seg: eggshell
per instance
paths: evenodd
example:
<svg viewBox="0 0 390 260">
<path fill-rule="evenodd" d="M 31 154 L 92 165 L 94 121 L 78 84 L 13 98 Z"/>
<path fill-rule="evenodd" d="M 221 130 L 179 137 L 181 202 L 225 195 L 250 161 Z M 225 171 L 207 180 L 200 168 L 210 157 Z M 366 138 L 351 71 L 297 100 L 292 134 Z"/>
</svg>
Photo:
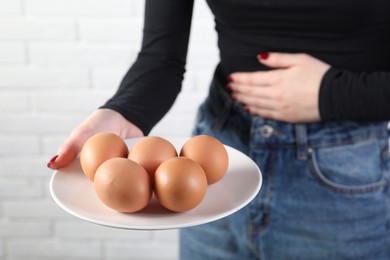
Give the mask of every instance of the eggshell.
<svg viewBox="0 0 390 260">
<path fill-rule="evenodd" d="M 180 152 L 180 156 L 184 156 L 193 160 L 200 164 L 204 171 L 207 177 L 207 181 L 209 185 L 217 182 L 222 179 L 225 175 L 228 168 L 229 162 L 228 154 L 225 147 L 220 141 L 215 138 L 211 136 L 205 135 L 199 135 L 193 137 L 186 141 L 182 148 Z"/>
<path fill-rule="evenodd" d="M 84 173 L 89 179 L 93 181 L 96 171 L 101 164 L 107 160 L 111 158 L 118 157 L 128 157 L 128 149 L 126 144 L 123 139 L 116 135 L 111 133 L 99 133 L 89 138 L 85 143 L 80 153 L 80 159 L 81 167 Z"/>
<path fill-rule="evenodd" d="M 97 195 L 104 204 L 113 209 L 120 212 L 136 212 L 146 207 L 150 200 L 152 195 L 152 188 L 149 176 L 145 169 L 136 163 L 126 158 L 113 158 L 104 162 L 97 170 L 94 181 L 94 185 Z"/>
<path fill-rule="evenodd" d="M 128 158 L 136 162 L 146 169 L 150 176 L 153 181 L 155 172 L 158 166 L 164 161 L 173 157 L 177 157 L 177 152 L 175 146 L 167 140 L 161 137 L 153 136 L 149 136 L 143 138 L 134 144 L 131 149 Z"/>
<path fill-rule="evenodd" d="M 155 173 L 154 188 L 155 195 L 160 204 L 171 211 L 182 212 L 192 209 L 199 205 L 205 196 L 207 189 L 207 178 L 201 166 L 191 159 L 183 157 L 175 157 L 177 158 L 172 158 L 165 161 L 158 167 Z"/>
</svg>

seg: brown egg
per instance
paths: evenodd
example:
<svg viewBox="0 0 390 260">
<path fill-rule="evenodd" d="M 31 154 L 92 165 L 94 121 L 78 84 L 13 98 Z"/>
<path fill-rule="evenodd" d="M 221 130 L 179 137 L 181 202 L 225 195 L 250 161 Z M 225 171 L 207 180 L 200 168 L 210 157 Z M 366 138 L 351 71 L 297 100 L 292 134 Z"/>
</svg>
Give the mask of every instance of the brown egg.
<svg viewBox="0 0 390 260">
<path fill-rule="evenodd" d="M 183 157 L 176 157 L 163 162 L 156 170 L 154 184 L 154 191 L 157 199 L 161 205 L 170 210 L 177 212 L 183 212 L 194 208 L 202 202 L 207 190 L 207 178 L 201 166 L 193 160 Z"/>
<path fill-rule="evenodd" d="M 80 161 L 82 169 L 84 173 L 89 179 L 93 181 L 96 171 L 101 164 L 107 160 L 116 157 L 127 157 L 128 153 L 128 149 L 126 144 L 123 139 L 116 135 L 111 133 L 99 133 L 89 138 L 84 145 L 80 153 Z"/>
<path fill-rule="evenodd" d="M 147 172 L 148 172 L 153 182 L 154 175 L 157 168 L 162 162 L 168 159 L 173 157 L 177 157 L 177 152 L 175 146 L 167 140 L 163 138 L 154 136 L 148 136 L 150 137 L 145 137 L 135 143 L 132 147 L 129 154 L 128 158 L 136 162 L 145 168 Z"/>
<path fill-rule="evenodd" d="M 211 136 L 205 135 L 199 135 L 193 137 L 186 141 L 182 148 L 180 152 L 180 156 L 184 156 L 193 160 L 200 164 L 204 171 L 207 177 L 208 184 L 212 184 L 217 182 L 222 179 L 225 175 L 228 168 L 229 162 L 228 154 L 225 147 L 220 141 L 215 138 Z"/>
<path fill-rule="evenodd" d="M 97 170 L 94 181 L 94 185 L 97 195 L 104 204 L 113 209 L 120 212 L 136 212 L 146 207 L 150 200 L 152 195 L 152 188 L 149 176 L 145 169 L 136 163 L 126 158 L 113 158 L 104 162 Z"/>
</svg>

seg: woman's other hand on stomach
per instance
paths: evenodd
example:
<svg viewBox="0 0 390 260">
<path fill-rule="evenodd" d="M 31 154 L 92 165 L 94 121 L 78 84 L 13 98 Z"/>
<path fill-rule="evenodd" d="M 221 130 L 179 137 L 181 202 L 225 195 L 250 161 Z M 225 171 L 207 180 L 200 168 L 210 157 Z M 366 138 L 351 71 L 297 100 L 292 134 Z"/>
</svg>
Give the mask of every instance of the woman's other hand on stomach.
<svg viewBox="0 0 390 260">
<path fill-rule="evenodd" d="M 273 69 L 268 71 L 246 72 L 236 72 L 229 75 L 228 79 L 229 81 L 228 88 L 231 92 L 232 99 L 242 104 L 247 112 L 263 117 L 292 123 L 320 121 L 319 104 L 319 91 L 321 82 L 324 75 L 331 66 L 307 54 L 267 53 L 260 53 L 257 57 L 260 63 Z"/>
</svg>

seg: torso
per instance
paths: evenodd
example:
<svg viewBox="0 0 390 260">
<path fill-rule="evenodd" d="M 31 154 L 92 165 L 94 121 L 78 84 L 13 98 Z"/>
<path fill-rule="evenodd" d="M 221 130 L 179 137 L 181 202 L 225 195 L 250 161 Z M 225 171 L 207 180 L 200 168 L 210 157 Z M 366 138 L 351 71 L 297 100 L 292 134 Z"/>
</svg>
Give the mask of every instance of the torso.
<svg viewBox="0 0 390 260">
<path fill-rule="evenodd" d="M 373 0 L 369 2 L 347 0 L 343 1 L 335 0 L 298 1 L 280 0 L 207 0 L 210 7 L 215 17 L 221 55 L 221 63 L 226 73 L 239 70 L 245 70 L 249 71 L 261 69 L 256 59 L 256 55 L 261 51 L 302 52 L 310 54 L 334 66 L 349 69 L 353 71 L 361 71 L 388 70 L 390 66 L 390 13 L 390 1 Z"/>
</svg>

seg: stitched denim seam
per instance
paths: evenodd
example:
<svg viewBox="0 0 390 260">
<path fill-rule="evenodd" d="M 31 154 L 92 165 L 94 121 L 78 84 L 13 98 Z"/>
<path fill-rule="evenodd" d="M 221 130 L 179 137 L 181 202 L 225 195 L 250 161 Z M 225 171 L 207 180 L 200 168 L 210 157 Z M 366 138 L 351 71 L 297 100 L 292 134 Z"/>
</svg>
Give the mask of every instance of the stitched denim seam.
<svg viewBox="0 0 390 260">
<path fill-rule="evenodd" d="M 380 138 L 385 138 L 388 136 L 383 134 L 383 132 L 377 132 L 377 134 L 373 134 L 367 137 L 362 137 L 352 138 L 347 140 L 330 142 L 324 143 L 312 143 L 308 143 L 311 148 L 323 148 L 339 146 L 351 144 L 359 142 L 368 141 Z M 270 142 L 268 143 L 252 143 L 251 146 L 252 149 L 263 148 L 290 148 L 294 149 L 298 148 L 296 143 L 286 143 Z"/>
<path fill-rule="evenodd" d="M 322 172 L 319 168 L 317 162 L 316 155 L 313 149 L 311 147 L 309 150 L 309 165 L 314 176 L 323 184 L 334 191 L 346 194 L 360 194 L 372 192 L 376 191 L 387 186 L 387 181 L 384 175 L 381 180 L 373 183 L 360 185 L 351 186 L 347 185 L 340 184 L 333 182 L 324 176 Z"/>
</svg>

